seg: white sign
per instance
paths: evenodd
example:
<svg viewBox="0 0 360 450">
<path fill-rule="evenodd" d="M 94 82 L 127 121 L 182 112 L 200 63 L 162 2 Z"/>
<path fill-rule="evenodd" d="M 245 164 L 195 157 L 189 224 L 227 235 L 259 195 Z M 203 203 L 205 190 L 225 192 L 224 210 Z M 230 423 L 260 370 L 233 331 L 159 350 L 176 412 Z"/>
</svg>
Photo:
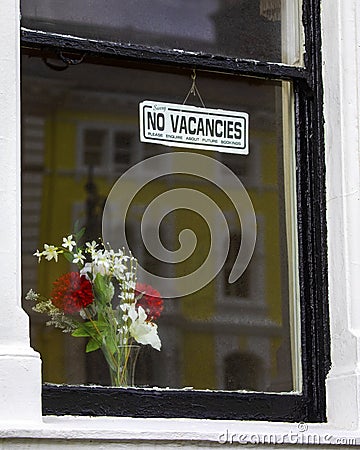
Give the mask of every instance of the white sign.
<svg viewBox="0 0 360 450">
<path fill-rule="evenodd" d="M 140 141 L 178 147 L 186 147 L 232 153 L 245 155 L 249 153 L 248 144 L 248 129 L 249 117 L 247 113 L 217 109 L 202 108 L 193 106 L 152 101 L 144 101 L 139 105 L 140 123 Z"/>
</svg>

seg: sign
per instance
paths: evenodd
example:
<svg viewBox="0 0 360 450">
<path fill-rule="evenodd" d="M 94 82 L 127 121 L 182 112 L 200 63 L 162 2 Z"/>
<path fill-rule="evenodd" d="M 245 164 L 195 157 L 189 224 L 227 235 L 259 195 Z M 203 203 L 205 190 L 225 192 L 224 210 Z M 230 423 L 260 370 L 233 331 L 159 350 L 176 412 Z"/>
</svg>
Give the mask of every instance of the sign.
<svg viewBox="0 0 360 450">
<path fill-rule="evenodd" d="M 170 146 L 209 150 L 247 155 L 249 151 L 248 140 L 248 129 L 249 117 L 247 113 L 217 109 L 203 108 L 192 106 L 152 101 L 144 101 L 139 105 L 140 123 L 140 141 Z"/>
</svg>

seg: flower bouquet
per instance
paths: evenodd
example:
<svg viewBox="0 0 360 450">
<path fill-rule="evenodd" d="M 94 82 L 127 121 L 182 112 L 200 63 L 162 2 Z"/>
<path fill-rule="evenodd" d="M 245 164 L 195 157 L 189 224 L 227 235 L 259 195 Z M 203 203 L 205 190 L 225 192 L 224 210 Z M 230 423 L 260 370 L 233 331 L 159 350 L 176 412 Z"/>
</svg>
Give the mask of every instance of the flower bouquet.
<svg viewBox="0 0 360 450">
<path fill-rule="evenodd" d="M 144 284 L 136 283 L 137 260 L 131 254 L 127 256 L 123 250 L 114 251 L 110 246 L 103 243 L 87 242 L 81 247 L 77 244 L 85 230 L 81 230 L 76 234 L 63 238 L 63 243 L 59 246 L 45 244 L 43 252 L 38 250 L 34 253 L 40 263 L 42 258 L 57 261 L 60 256 L 77 265 L 79 271 L 72 271 L 61 276 L 55 282 L 49 299 L 30 290 L 25 298 L 35 302 L 34 311 L 47 314 L 50 318 L 46 324 L 59 328 L 75 337 L 87 337 L 86 353 L 100 349 L 103 353 L 110 371 L 111 382 L 112 386 L 129 386 L 134 384 L 134 372 L 137 355 L 141 345 L 149 345 L 160 351 L 161 343 L 155 321 L 160 315 L 163 308 L 163 302 L 158 291 Z"/>
</svg>

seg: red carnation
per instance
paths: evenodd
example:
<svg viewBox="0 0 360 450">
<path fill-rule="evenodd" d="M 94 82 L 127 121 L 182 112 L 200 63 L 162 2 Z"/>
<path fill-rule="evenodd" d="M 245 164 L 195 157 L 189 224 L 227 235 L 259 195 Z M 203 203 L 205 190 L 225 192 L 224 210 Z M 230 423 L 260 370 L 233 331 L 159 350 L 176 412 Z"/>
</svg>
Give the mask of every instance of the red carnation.
<svg viewBox="0 0 360 450">
<path fill-rule="evenodd" d="M 58 308 L 68 314 L 72 314 L 78 312 L 90 304 L 94 301 L 94 297 L 91 282 L 84 276 L 80 276 L 79 272 L 70 272 L 57 279 L 53 284 L 54 286 L 51 295 L 52 303 Z"/>
<path fill-rule="evenodd" d="M 136 303 L 136 307 L 141 306 L 145 311 L 147 315 L 147 321 L 153 321 L 158 319 L 163 309 L 163 301 L 161 297 L 159 292 L 151 286 L 146 284 L 138 283 L 137 282 L 135 290 L 135 296 L 138 298 Z"/>
</svg>

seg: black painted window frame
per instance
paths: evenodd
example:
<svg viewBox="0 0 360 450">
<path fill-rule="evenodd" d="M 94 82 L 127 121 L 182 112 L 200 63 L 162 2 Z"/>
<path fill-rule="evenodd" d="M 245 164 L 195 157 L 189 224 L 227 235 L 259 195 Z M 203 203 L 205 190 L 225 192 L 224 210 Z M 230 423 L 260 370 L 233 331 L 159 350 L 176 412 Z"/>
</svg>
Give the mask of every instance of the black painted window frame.
<svg viewBox="0 0 360 450">
<path fill-rule="evenodd" d="M 295 101 L 295 139 L 299 261 L 301 328 L 301 349 L 303 388 L 300 394 L 291 393 L 285 394 L 263 393 L 214 392 L 190 390 L 161 390 L 55 385 L 43 385 L 42 398 L 44 415 L 116 416 L 260 420 L 298 422 L 326 422 L 325 379 L 330 366 L 327 272 L 327 248 L 325 190 L 325 168 L 322 102 L 323 98 L 321 64 L 320 0 L 303 0 L 303 18 L 305 37 L 304 67 L 297 67 L 274 63 L 258 62 L 202 53 L 182 52 L 129 44 L 79 39 L 75 37 L 21 28 L 21 45 L 23 53 L 43 58 L 54 57 L 61 58 L 66 65 L 80 61 L 126 66 L 139 65 L 145 69 L 181 70 L 216 71 L 226 74 L 247 75 L 273 80 L 287 80 L 292 82 Z"/>
</svg>

